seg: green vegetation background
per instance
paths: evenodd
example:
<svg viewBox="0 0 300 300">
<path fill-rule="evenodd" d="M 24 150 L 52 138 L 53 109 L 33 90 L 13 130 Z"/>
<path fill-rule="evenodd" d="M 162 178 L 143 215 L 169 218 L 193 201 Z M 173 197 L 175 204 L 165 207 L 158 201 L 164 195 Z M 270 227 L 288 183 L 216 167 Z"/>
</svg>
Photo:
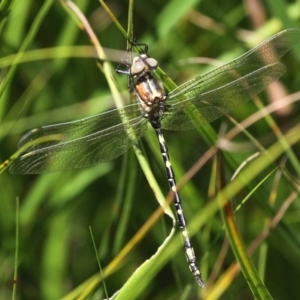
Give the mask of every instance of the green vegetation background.
<svg viewBox="0 0 300 300">
<path fill-rule="evenodd" d="M 89 230 L 91 226 L 101 264 L 105 268 L 159 206 L 133 151 L 111 162 L 100 164 L 88 169 L 41 175 L 12 175 L 6 170 L 0 177 L 0 299 L 10 299 L 13 288 L 13 273 L 15 262 L 15 239 L 16 197 L 20 198 L 20 211 L 19 260 L 16 299 L 78 299 L 70 294 L 99 271 Z M 105 78 L 97 66 L 91 50 L 89 39 L 58 1 L 3 1 L 0 6 L 1 44 L 0 152 L 2 162 L 16 151 L 19 138 L 30 129 L 44 125 L 74 120 L 99 113 L 115 107 Z M 257 1 L 169 0 L 137 0 L 134 4 L 133 17 L 134 35 L 137 40 L 149 44 L 149 54 L 158 60 L 163 69 L 178 85 L 214 67 L 215 63 L 226 62 L 245 52 L 273 34 L 290 27 L 300 28 L 300 1 L 260 1 L 257 8 L 250 7 Z M 178 236 L 175 247 L 169 247 L 169 258 L 154 266 L 158 270 L 153 271 L 136 297 L 140 299 L 209 299 L 209 293 L 223 274 L 228 280 L 219 299 L 254 299 L 243 274 L 225 273 L 236 260 L 226 241 L 221 214 L 217 213 L 212 217 L 201 216 L 204 224 L 193 229 L 196 233 L 192 238 L 200 267 L 207 285 L 206 290 L 198 289 L 188 269 Z M 270 294 L 276 299 L 299 299 L 300 255 L 300 214 L 299 197 L 296 197 L 279 224 L 258 247 L 251 257 Z M 246 246 L 250 245 L 261 233 L 289 196 L 298 190 L 280 171 L 273 173 L 267 180 L 261 182 L 277 165 L 271 164 L 234 197 L 234 204 L 238 205 L 248 193 L 254 192 L 237 213 L 236 222 Z M 169 234 L 172 227 L 171 219 L 163 214 L 143 237 L 105 280 L 109 297 L 119 290 L 137 268 L 153 255 Z M 178 181 L 192 167 L 216 141 L 204 141 L 199 132 L 193 130 L 188 132 L 166 132 L 165 136 Z M 181 190 L 187 221 L 198 223 L 197 219 L 211 199 L 213 166 L 211 158 Z M 125 51 L 126 41 L 98 2 L 78 0 L 74 1 L 88 19 L 103 47 Z M 265 93 L 259 95 L 264 105 L 298 91 L 300 87 L 300 44 L 291 50 L 282 60 L 288 67 L 287 73 Z M 258 150 L 245 134 L 239 134 L 228 149 L 224 165 L 227 182 L 242 162 Z M 154 133 L 149 129 L 146 136 L 141 142 L 140 146 L 163 193 L 167 196 L 168 186 Z M 278 127 L 285 133 L 299 122 L 300 106 L 296 102 L 272 114 Z M 265 148 L 275 143 L 277 138 L 272 127 L 264 120 L 260 120 L 247 129 Z M 127 27 L 128 1 L 108 1 L 107 3 L 123 27 Z M 230 114 L 239 122 L 259 110 L 254 101 L 250 101 Z M 224 116 L 212 124 L 216 132 L 227 131 L 235 126 Z M 104 299 L 102 283 L 86 293 L 87 299 Z M 126 77 L 118 76 L 117 85 L 127 104 Z M 13 66 L 9 57 L 21 50 L 23 54 L 20 65 Z M 286 165 L 291 175 L 299 180 L 295 164 L 288 159 Z M 187 63 L 186 58 L 208 58 L 197 62 Z M 300 149 L 297 144 L 292 149 L 299 160 Z M 58 48 L 62 46 L 71 46 L 72 51 Z M 262 182 L 261 186 L 255 191 L 254 186 Z M 30 56 L 31 49 L 37 51 Z"/>
</svg>

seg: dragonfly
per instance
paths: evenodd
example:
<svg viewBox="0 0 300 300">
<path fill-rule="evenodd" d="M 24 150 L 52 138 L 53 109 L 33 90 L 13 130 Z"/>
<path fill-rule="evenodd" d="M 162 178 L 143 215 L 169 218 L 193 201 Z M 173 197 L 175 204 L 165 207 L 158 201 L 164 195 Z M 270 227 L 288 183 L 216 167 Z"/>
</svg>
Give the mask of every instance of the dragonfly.
<svg viewBox="0 0 300 300">
<path fill-rule="evenodd" d="M 145 133 L 150 124 L 156 133 L 168 180 L 175 208 L 175 212 L 183 243 L 185 254 L 189 268 L 199 286 L 204 288 L 204 281 L 197 265 L 197 261 L 187 229 L 187 224 L 169 156 L 162 130 L 186 130 L 201 126 L 216 119 L 254 97 L 286 72 L 286 66 L 279 62 L 280 58 L 300 41 L 300 30 L 291 28 L 280 32 L 271 37 L 256 47 L 228 63 L 193 79 L 179 86 L 168 93 L 164 89 L 162 81 L 154 75 L 158 67 L 158 62 L 148 54 L 148 46 L 144 47 L 127 66 L 127 70 L 117 70 L 117 72 L 128 76 L 129 91 L 134 95 L 136 103 L 127 105 L 122 108 L 115 109 L 86 118 L 80 120 L 45 126 L 31 130 L 20 139 L 18 146 L 22 147 L 27 143 L 32 142 L 26 151 L 10 165 L 10 172 L 16 174 L 35 174 L 48 173 L 87 167 L 117 158 L 135 144 Z"/>
</svg>

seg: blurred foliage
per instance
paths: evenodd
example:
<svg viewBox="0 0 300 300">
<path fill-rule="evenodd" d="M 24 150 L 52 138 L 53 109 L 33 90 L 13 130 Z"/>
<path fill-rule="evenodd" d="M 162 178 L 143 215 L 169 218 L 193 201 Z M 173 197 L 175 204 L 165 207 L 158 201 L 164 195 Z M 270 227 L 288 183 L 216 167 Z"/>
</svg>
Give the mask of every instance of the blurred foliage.
<svg viewBox="0 0 300 300">
<path fill-rule="evenodd" d="M 16 197 L 20 197 L 20 213 L 19 260 L 16 299 L 61 299 L 78 299 L 70 294 L 100 271 L 89 230 L 91 226 L 101 264 L 104 269 L 159 206 L 131 149 L 127 154 L 113 161 L 87 169 L 44 175 L 11 175 L 7 170 L 0 176 L 0 299 L 11 299 L 14 268 Z M 78 119 L 105 111 L 115 106 L 105 78 L 97 66 L 89 39 L 59 2 L 46 0 L 12 1 L 1 2 L 1 42 L 0 157 L 2 162 L 16 151 L 19 138 L 28 130 L 43 125 Z M 149 44 L 149 54 L 158 60 L 163 69 L 178 85 L 245 52 L 273 34 L 290 27 L 300 28 L 299 17 L 300 12 L 299 1 L 235 1 L 195 0 L 143 1 L 134 2 L 133 21 L 135 40 Z M 240 272 L 227 272 L 236 261 L 226 239 L 220 214 L 205 215 L 207 205 L 214 194 L 212 164 L 211 158 L 180 190 L 187 219 L 192 224 L 193 242 L 199 265 L 207 285 L 204 290 L 199 289 L 188 269 L 178 236 L 167 248 L 169 256 L 153 266 L 153 271 L 139 293 L 139 299 L 254 299 L 246 280 Z M 261 234 L 293 192 L 298 192 L 298 184 L 293 178 L 299 179 L 297 165 L 300 154 L 299 143 L 291 148 L 294 160 L 289 159 L 285 162 L 288 174 L 279 169 L 272 173 L 281 160 L 277 159 L 252 180 L 244 183 L 244 187 L 235 197 L 233 202 L 236 207 L 250 193 L 250 199 L 236 212 L 236 223 L 247 247 Z M 274 299 L 298 299 L 297 279 L 300 275 L 299 253 L 300 229 L 298 211 L 299 199 L 297 195 L 278 225 L 257 246 L 251 259 Z M 287 132 L 299 123 L 299 96 L 291 94 L 300 90 L 300 45 L 296 45 L 282 60 L 289 71 L 259 97 L 266 106 L 275 100 L 296 97 L 294 102 L 271 114 L 276 123 L 263 119 L 257 121 L 246 130 L 265 148 L 275 145 L 279 138 L 278 131 Z M 105 280 L 109 297 L 118 291 L 140 265 L 155 253 L 173 228 L 169 217 L 163 215 Z M 185 132 L 166 132 L 165 135 L 178 181 L 218 141 L 214 138 L 203 140 L 198 131 L 192 130 Z M 75 0 L 76 4 L 87 18 L 103 47 L 125 51 L 126 41 L 97 1 Z M 256 151 L 257 147 L 246 134 L 240 133 L 223 149 L 225 174 L 228 182 L 239 166 Z M 168 194 L 168 187 L 157 143 L 153 132 L 149 130 L 140 145 L 164 194 Z M 123 27 L 127 29 L 128 5 L 126 1 L 108 1 L 107 4 Z M 258 110 L 258 101 L 251 101 L 230 114 L 240 123 Z M 237 126 L 224 117 L 212 124 L 213 128 L 222 135 Z M 125 104 L 129 101 L 125 76 L 115 76 L 119 90 L 124 93 Z M 99 284 L 97 288 L 87 293 L 87 299 L 104 299 L 103 285 Z M 221 287 L 216 284 L 223 274 L 228 279 Z M 211 293 L 217 285 L 222 294 L 217 297 Z"/>
</svg>

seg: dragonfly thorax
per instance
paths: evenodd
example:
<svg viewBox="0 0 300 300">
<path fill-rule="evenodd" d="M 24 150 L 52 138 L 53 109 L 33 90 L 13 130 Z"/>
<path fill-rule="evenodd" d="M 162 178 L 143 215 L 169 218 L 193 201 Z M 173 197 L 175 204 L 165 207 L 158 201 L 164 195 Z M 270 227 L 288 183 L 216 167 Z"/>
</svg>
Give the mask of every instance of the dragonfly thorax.
<svg viewBox="0 0 300 300">
<path fill-rule="evenodd" d="M 166 98 L 165 92 L 161 82 L 154 78 L 150 71 L 148 71 L 141 77 L 139 77 L 135 84 L 134 88 L 135 92 L 136 100 L 141 104 L 147 118 L 151 117 L 152 115 L 158 112 L 158 110 L 165 111 L 164 106 L 165 106 L 164 102 Z"/>
<path fill-rule="evenodd" d="M 166 99 L 166 94 L 162 84 L 160 80 L 156 79 L 153 75 L 153 71 L 157 68 L 158 64 L 156 60 L 150 57 L 145 54 L 141 54 L 133 59 L 133 63 L 130 69 L 130 73 L 132 77 L 132 85 L 134 92 L 136 100 L 140 103 L 145 114 L 143 115 L 147 118 L 160 118 L 160 117 L 166 109 L 164 102 Z"/>
</svg>

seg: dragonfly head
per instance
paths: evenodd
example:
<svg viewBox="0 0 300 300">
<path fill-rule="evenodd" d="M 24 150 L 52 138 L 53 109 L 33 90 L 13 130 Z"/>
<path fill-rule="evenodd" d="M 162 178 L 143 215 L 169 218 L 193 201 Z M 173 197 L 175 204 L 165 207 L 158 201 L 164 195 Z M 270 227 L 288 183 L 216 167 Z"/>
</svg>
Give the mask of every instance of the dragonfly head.
<svg viewBox="0 0 300 300">
<path fill-rule="evenodd" d="M 131 75 L 134 76 L 141 74 L 144 72 L 154 70 L 157 68 L 158 64 L 158 62 L 154 59 L 145 54 L 141 54 L 141 55 L 134 57 L 133 62 L 131 66 L 130 71 Z"/>
</svg>

